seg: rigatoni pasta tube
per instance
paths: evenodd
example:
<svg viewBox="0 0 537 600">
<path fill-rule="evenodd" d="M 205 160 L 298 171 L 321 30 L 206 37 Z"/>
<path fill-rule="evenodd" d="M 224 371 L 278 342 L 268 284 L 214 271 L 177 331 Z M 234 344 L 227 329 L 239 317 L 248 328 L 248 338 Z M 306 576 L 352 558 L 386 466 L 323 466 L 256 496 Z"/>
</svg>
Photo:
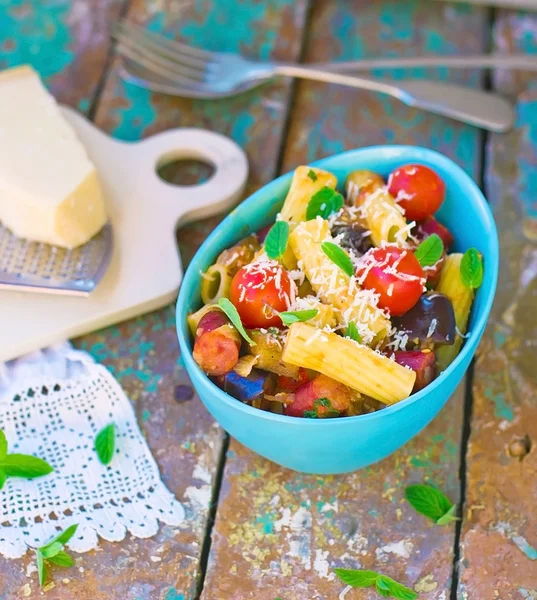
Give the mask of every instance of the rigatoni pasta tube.
<svg viewBox="0 0 537 600">
<path fill-rule="evenodd" d="M 367 302 L 366 292 L 360 289 L 354 280 L 351 290 L 351 278 L 332 262 L 324 252 L 321 247 L 322 242 L 332 240 L 327 222 L 319 218 L 314 220 L 302 222 L 290 233 L 289 244 L 292 248 L 314 290 L 325 304 L 334 306 L 337 310 L 336 317 L 341 324 L 345 325 L 349 322 L 353 321 L 367 325 L 372 334 L 369 340 L 363 339 L 369 342 L 377 335 L 384 336 L 389 328 L 390 322 L 377 307 L 373 306 Z"/>
<path fill-rule="evenodd" d="M 305 220 L 307 207 L 313 195 L 325 187 L 335 189 L 337 183 L 337 179 L 332 173 L 308 166 L 300 166 L 295 169 L 290 188 L 280 212 L 281 219 L 295 224 Z"/>
<path fill-rule="evenodd" d="M 402 366 L 370 349 L 340 336 L 335 333 L 322 331 L 306 323 L 296 323 L 291 325 L 282 358 L 287 363 L 317 371 L 340 382 L 361 393 L 389 405 L 393 404 L 410 396 L 416 377 L 415 372 Z"/>
<path fill-rule="evenodd" d="M 204 304 L 216 304 L 220 298 L 229 297 L 229 293 L 232 277 L 227 268 L 221 264 L 215 263 L 209 267 L 205 273 L 201 274 L 202 279 L 200 295 Z"/>
<path fill-rule="evenodd" d="M 455 253 L 447 256 L 441 272 L 440 281 L 437 287 L 437 291 L 445 295 L 451 300 L 454 311 L 457 329 L 457 333 L 454 344 L 450 346 L 440 346 L 436 351 L 437 360 L 440 370 L 445 370 L 458 354 L 462 346 L 463 340 L 460 334 L 464 335 L 466 332 L 470 313 L 474 297 L 474 293 L 472 289 L 464 285 L 460 273 L 460 267 L 463 255 L 459 253 Z"/>
<path fill-rule="evenodd" d="M 397 205 L 394 199 L 388 191 L 382 178 L 376 173 L 365 170 L 358 170 L 350 173 L 346 181 L 346 188 L 349 200 L 360 209 L 361 216 L 367 228 L 371 233 L 371 238 L 376 247 L 380 247 L 383 242 L 392 243 L 403 245 L 408 236 L 408 229 L 407 222 L 403 215 L 402 211 Z"/>
</svg>

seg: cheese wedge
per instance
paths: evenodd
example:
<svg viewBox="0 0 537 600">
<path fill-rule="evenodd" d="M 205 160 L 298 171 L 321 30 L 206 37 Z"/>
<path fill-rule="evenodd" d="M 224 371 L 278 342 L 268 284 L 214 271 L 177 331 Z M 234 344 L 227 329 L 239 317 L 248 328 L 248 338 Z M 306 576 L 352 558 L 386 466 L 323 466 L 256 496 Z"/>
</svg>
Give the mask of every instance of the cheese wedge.
<svg viewBox="0 0 537 600">
<path fill-rule="evenodd" d="M 68 248 L 76 247 L 85 243 L 103 227 L 107 219 L 104 201 L 96 170 L 72 127 L 64 118 L 58 105 L 42 83 L 37 72 L 28 65 L 0 72 L 0 221 L 17 236 Z"/>
</svg>

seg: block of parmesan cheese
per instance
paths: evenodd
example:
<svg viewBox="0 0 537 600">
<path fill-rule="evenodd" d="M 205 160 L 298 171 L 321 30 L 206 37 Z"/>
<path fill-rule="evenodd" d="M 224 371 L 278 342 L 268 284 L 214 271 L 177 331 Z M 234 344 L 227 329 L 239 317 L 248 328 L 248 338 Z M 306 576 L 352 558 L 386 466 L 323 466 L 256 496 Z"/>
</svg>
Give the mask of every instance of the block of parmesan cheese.
<svg viewBox="0 0 537 600">
<path fill-rule="evenodd" d="M 84 244 L 102 228 L 107 219 L 104 201 L 96 170 L 72 127 L 64 118 L 52 95 L 45 88 L 36 71 L 27 65 L 3 71 L 0 75 L 0 221 L 17 236 L 68 248 L 72 248 Z"/>
</svg>

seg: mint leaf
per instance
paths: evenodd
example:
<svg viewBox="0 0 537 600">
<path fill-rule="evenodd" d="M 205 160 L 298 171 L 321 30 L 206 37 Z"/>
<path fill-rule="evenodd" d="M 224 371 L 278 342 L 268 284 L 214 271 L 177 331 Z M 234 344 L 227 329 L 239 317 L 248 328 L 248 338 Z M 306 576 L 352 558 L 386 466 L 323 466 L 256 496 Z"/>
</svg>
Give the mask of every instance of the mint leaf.
<svg viewBox="0 0 537 600">
<path fill-rule="evenodd" d="M 269 231 L 265 239 L 264 246 L 265 252 L 269 258 L 275 260 L 282 256 L 285 252 L 287 247 L 289 236 L 289 224 L 285 221 L 276 221 Z"/>
<path fill-rule="evenodd" d="M 289 326 L 294 323 L 299 322 L 304 322 L 309 320 L 313 318 L 320 312 L 316 309 L 309 309 L 311 310 L 291 311 L 286 311 L 279 313 L 279 317 L 280 317 L 284 325 Z"/>
<path fill-rule="evenodd" d="M 95 439 L 95 450 L 98 456 L 100 462 L 104 465 L 109 465 L 113 458 L 115 449 L 115 426 L 113 422 L 102 429 L 97 435 Z"/>
<path fill-rule="evenodd" d="M 347 337 L 359 343 L 361 342 L 361 337 L 355 323 L 351 321 L 352 322 L 349 322 L 346 330 L 345 337 Z"/>
<path fill-rule="evenodd" d="M 475 248 L 469 248 L 464 254 L 460 266 L 460 274 L 463 284 L 470 289 L 476 289 L 480 287 L 482 283 L 484 274 L 482 256 Z"/>
<path fill-rule="evenodd" d="M 7 479 L 7 475 L 4 470 L 0 469 L 0 490 L 3 489 L 4 486 Z"/>
<path fill-rule="evenodd" d="M 432 234 L 422 241 L 414 252 L 415 256 L 422 267 L 433 266 L 440 260 L 444 251 L 443 243 L 440 237 L 436 234 Z"/>
<path fill-rule="evenodd" d="M 40 585 L 43 586 L 47 577 L 47 562 L 64 567 L 70 567 L 74 565 L 74 561 L 70 555 L 63 550 L 64 545 L 72 538 L 78 528 L 78 524 L 73 524 L 53 538 L 40 548 L 36 550 L 36 559 L 39 576 Z"/>
<path fill-rule="evenodd" d="M 19 477 L 28 479 L 32 479 L 49 474 L 55 470 L 45 461 L 30 455 L 18 454 L 9 454 L 0 461 L 0 467 L 8 477 Z"/>
<path fill-rule="evenodd" d="M 59 566 L 64 567 L 70 567 L 75 564 L 74 559 L 65 551 L 62 550 L 54 556 L 47 559 L 52 563 Z"/>
<path fill-rule="evenodd" d="M 444 525 L 448 524 L 453 521 L 460 520 L 455 515 L 456 509 L 456 505 L 453 505 L 445 514 L 438 519 L 436 520 L 436 524 L 440 525 Z"/>
<path fill-rule="evenodd" d="M 308 172 L 307 176 L 314 182 L 317 181 L 318 178 L 314 170 L 312 169 L 311 168 Z"/>
<path fill-rule="evenodd" d="M 332 188 L 325 186 L 311 197 L 306 210 L 306 220 L 312 220 L 319 216 L 325 219 L 329 217 L 332 214 L 339 211 L 343 207 L 344 201 L 342 195 Z"/>
<path fill-rule="evenodd" d="M 235 307 L 228 298 L 220 298 L 218 305 L 230 320 L 233 325 L 239 333 L 249 344 L 251 346 L 255 345 L 255 342 L 250 338 L 245 329 L 242 323 L 239 315 Z"/>
<path fill-rule="evenodd" d="M 8 450 L 8 444 L 7 439 L 4 432 L 0 428 L 0 461 L 4 459 L 7 454 Z"/>
<path fill-rule="evenodd" d="M 43 556 L 38 549 L 36 552 L 36 561 L 38 573 L 39 583 L 42 588 L 46 582 L 47 576 L 47 571 Z"/>
<path fill-rule="evenodd" d="M 405 496 L 407 500 L 417 512 L 431 519 L 436 523 L 443 518 L 451 511 L 451 515 L 453 514 L 454 506 L 452 502 L 438 489 L 428 485 L 417 484 L 405 488 Z"/>
<path fill-rule="evenodd" d="M 342 582 L 353 587 L 369 587 L 375 584 L 379 575 L 379 574 L 374 571 L 368 570 L 349 569 L 337 568 L 333 570 Z"/>
<path fill-rule="evenodd" d="M 376 584 L 377 591 L 385 597 L 395 598 L 401 600 L 413 600 L 418 597 L 418 593 L 413 590 L 386 576 L 379 574 Z"/>
<path fill-rule="evenodd" d="M 321 248 L 325 255 L 345 273 L 350 277 L 354 275 L 354 267 L 348 254 L 339 246 L 331 242 L 322 242 Z"/>
<path fill-rule="evenodd" d="M 370 570 L 345 569 L 337 568 L 334 571 L 341 581 L 347 585 L 358 588 L 362 588 L 375 586 L 377 592 L 383 597 L 390 597 L 402 600 L 413 600 L 418 597 L 417 593 L 411 589 L 386 576 Z"/>
<path fill-rule="evenodd" d="M 73 524 L 53 538 L 43 546 L 42 545 L 41 550 L 43 550 L 49 546 L 55 543 L 59 543 L 65 545 L 75 534 L 79 524 Z"/>
<path fill-rule="evenodd" d="M 49 559 L 56 556 L 63 548 L 63 544 L 58 541 L 51 543 L 44 547 L 40 548 L 40 552 L 45 559 Z"/>
</svg>

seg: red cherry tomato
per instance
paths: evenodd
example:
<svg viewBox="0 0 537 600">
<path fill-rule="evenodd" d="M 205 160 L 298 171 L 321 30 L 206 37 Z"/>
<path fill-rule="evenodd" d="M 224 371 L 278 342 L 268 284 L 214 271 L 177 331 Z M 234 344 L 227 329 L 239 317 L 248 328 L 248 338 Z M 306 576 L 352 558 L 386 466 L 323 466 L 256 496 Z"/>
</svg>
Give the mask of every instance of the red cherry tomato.
<svg viewBox="0 0 537 600">
<path fill-rule="evenodd" d="M 443 202 L 445 195 L 445 184 L 438 174 L 427 166 L 416 164 L 408 164 L 394 170 L 388 178 L 388 188 L 390 193 L 405 211 L 405 217 L 410 221 L 424 219 L 437 211 Z"/>
<path fill-rule="evenodd" d="M 287 310 L 294 298 L 296 287 L 286 271 L 277 262 L 259 262 L 246 265 L 237 272 L 232 281 L 230 292 L 230 300 L 236 308 L 243 324 L 247 328 L 266 328 L 272 326 L 282 326 L 281 318 L 275 313 Z"/>
<path fill-rule="evenodd" d="M 372 290 L 380 294 L 379 306 L 390 311 L 390 315 L 401 316 L 416 304 L 423 292 L 423 284 L 425 280 L 425 275 L 423 269 L 414 255 L 410 250 L 404 250 L 394 246 L 388 246 L 383 248 L 375 248 L 366 253 L 362 259 L 362 263 L 357 272 L 357 276 L 360 283 L 364 288 Z"/>
</svg>

